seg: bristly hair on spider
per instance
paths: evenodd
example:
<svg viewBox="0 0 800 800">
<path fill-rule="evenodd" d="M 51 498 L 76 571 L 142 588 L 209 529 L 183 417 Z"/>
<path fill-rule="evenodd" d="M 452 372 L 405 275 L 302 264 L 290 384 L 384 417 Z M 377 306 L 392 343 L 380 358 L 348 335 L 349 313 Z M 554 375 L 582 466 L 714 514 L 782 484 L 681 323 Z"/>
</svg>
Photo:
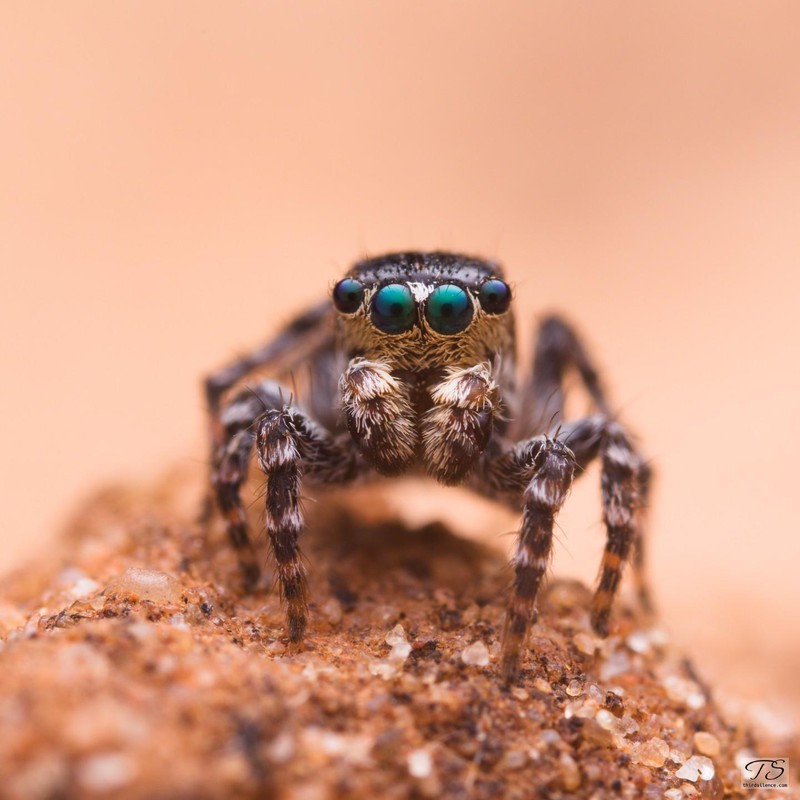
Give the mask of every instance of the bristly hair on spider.
<svg viewBox="0 0 800 800">
<path fill-rule="evenodd" d="M 248 532 L 241 491 L 253 452 L 265 476 L 265 524 L 286 609 L 289 641 L 301 643 L 307 626 L 306 582 L 299 541 L 303 525 L 300 483 L 341 486 L 371 474 L 392 475 L 421 470 L 445 485 L 462 484 L 521 512 L 512 585 L 502 642 L 501 673 L 508 683 L 518 679 L 527 634 L 536 616 L 536 597 L 551 558 L 555 520 L 577 475 L 595 458 L 600 458 L 602 507 L 607 539 L 591 613 L 592 626 L 600 636 L 608 635 L 610 614 L 625 563 L 632 560 L 639 597 L 646 611 L 651 607 L 644 575 L 643 516 L 651 480 L 650 469 L 633 445 L 631 437 L 611 413 L 599 376 L 575 331 L 559 316 L 549 316 L 540 322 L 531 374 L 518 376 L 512 291 L 498 263 L 448 252 L 401 252 L 360 261 L 333 287 L 332 297 L 295 318 L 274 339 L 207 378 L 205 385 L 211 428 L 212 485 L 247 586 L 254 586 L 261 572 Z M 564 419 L 564 380 L 569 370 L 577 373 L 594 407 L 590 415 L 573 421 Z M 301 362 L 309 365 L 309 388 L 300 403 L 279 383 Z M 246 377 L 258 369 L 271 369 L 276 377 L 241 387 Z"/>
</svg>

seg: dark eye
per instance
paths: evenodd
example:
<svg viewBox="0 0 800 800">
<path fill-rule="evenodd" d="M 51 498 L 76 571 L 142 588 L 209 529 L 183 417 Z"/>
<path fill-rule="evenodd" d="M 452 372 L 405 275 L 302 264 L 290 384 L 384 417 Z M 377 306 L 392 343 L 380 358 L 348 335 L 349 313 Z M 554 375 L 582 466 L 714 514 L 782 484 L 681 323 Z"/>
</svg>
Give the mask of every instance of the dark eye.
<svg viewBox="0 0 800 800">
<path fill-rule="evenodd" d="M 435 288 L 426 301 L 426 319 L 434 330 L 445 335 L 455 334 L 465 329 L 470 323 L 473 313 L 473 307 L 467 292 L 459 286 L 451 284 L 444 284 Z"/>
<path fill-rule="evenodd" d="M 364 287 L 360 282 L 352 278 L 345 278 L 337 283 L 333 291 L 333 298 L 335 307 L 340 311 L 344 313 L 354 313 L 359 309 L 364 295 Z"/>
<path fill-rule="evenodd" d="M 481 286 L 478 297 L 482 308 L 487 314 L 499 314 L 505 312 L 509 307 L 511 299 L 511 292 L 510 288 L 504 281 L 497 279 L 490 279 Z"/>
<path fill-rule="evenodd" d="M 415 319 L 415 304 L 413 296 L 409 288 L 402 284 L 389 284 L 382 287 L 375 296 L 372 302 L 372 319 L 377 328 L 388 333 L 401 333 L 408 330 L 413 326 Z"/>
</svg>

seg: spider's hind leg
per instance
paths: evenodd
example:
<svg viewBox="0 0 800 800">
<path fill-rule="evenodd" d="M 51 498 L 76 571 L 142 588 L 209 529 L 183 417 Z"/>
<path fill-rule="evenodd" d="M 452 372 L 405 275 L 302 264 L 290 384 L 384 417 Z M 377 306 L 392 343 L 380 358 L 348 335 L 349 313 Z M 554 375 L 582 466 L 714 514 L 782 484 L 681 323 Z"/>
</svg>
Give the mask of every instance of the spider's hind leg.
<svg viewBox="0 0 800 800">
<path fill-rule="evenodd" d="M 607 533 L 607 538 L 600 570 L 598 587 L 592 601 L 591 616 L 592 626 L 599 635 L 606 636 L 611 608 L 627 561 L 632 560 L 638 599 L 645 613 L 652 614 L 652 605 L 644 572 L 644 511 L 651 478 L 651 470 L 637 453 L 624 430 L 618 423 L 602 415 L 595 415 L 564 426 L 560 437 L 574 452 L 579 466 L 585 468 L 598 454 L 601 460 L 601 484 L 603 517 Z"/>
<path fill-rule="evenodd" d="M 240 392 L 222 412 L 220 418 L 222 443 L 215 448 L 212 462 L 211 481 L 217 503 L 225 519 L 228 536 L 236 552 L 246 591 L 252 590 L 257 583 L 261 572 L 257 558 L 256 551 L 248 534 L 246 515 L 241 498 L 241 489 L 247 477 L 255 439 L 254 422 L 263 414 L 264 410 L 280 402 L 280 387 L 272 381 L 264 381 L 257 387 L 247 388 Z"/>
<path fill-rule="evenodd" d="M 646 572 L 645 541 L 647 524 L 647 512 L 653 477 L 653 471 L 649 464 L 642 462 L 638 472 L 639 495 L 635 521 L 635 531 L 632 560 L 633 578 L 639 603 L 645 615 L 651 616 L 655 613 L 655 609 Z"/>
</svg>

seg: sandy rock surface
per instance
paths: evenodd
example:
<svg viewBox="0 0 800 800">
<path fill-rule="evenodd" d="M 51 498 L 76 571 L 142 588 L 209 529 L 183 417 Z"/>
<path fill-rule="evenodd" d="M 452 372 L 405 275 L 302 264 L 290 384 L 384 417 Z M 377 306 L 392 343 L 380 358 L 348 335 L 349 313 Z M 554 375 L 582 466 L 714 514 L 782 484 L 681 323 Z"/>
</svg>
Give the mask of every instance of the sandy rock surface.
<svg viewBox="0 0 800 800">
<path fill-rule="evenodd" d="M 280 603 L 267 574 L 256 594 L 241 594 L 236 564 L 217 519 L 207 526 L 197 522 L 203 481 L 196 475 L 170 479 L 157 491 L 109 490 L 90 503 L 72 524 L 60 548 L 5 580 L 0 588 L 0 798 L 207 798 L 246 797 L 328 800 L 339 798 L 570 798 L 799 797 L 797 793 L 744 793 L 738 763 L 759 756 L 788 756 L 800 765 L 797 743 L 755 728 L 744 714 L 722 709 L 684 654 L 673 651 L 666 632 L 619 603 L 609 639 L 598 640 L 588 627 L 588 588 L 554 579 L 542 601 L 519 685 L 506 689 L 498 678 L 499 639 L 510 572 L 498 555 L 437 525 L 411 531 L 392 521 L 367 525 L 331 499 L 313 505 L 305 546 L 310 576 L 311 624 L 305 647 L 298 653 L 286 649 Z"/>
</svg>

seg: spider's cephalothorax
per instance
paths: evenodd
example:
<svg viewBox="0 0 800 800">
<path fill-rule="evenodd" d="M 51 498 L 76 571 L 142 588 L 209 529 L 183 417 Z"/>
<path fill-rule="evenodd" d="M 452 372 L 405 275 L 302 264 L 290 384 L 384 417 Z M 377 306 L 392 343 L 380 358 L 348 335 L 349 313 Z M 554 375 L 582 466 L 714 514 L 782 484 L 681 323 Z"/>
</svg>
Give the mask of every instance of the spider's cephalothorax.
<svg viewBox="0 0 800 800">
<path fill-rule="evenodd" d="M 612 602 L 626 561 L 632 554 L 641 601 L 649 606 L 643 575 L 642 515 L 649 484 L 649 470 L 618 423 L 612 419 L 598 376 L 574 331 L 557 316 L 541 321 L 531 376 L 517 383 L 511 291 L 498 264 L 453 253 L 408 251 L 359 262 L 333 287 L 331 299 L 295 319 L 272 341 L 207 379 L 206 390 L 212 422 L 212 480 L 247 582 L 254 583 L 260 571 L 248 535 L 240 493 L 253 449 L 266 476 L 266 525 L 287 610 L 290 641 L 300 642 L 306 627 L 305 581 L 298 542 L 303 523 L 300 507 L 300 476 L 311 483 L 346 484 L 372 471 L 388 475 L 421 468 L 446 485 L 461 483 L 521 510 L 522 520 L 514 564 L 515 576 L 503 640 L 502 670 L 506 681 L 518 675 L 523 643 L 535 614 L 535 600 L 551 555 L 554 521 L 576 474 L 598 455 L 601 459 L 603 512 L 608 536 L 591 618 L 596 632 L 606 636 Z M 279 377 L 303 358 L 310 368 L 310 386 L 302 405 L 286 404 L 291 395 L 273 380 L 263 381 L 221 400 L 239 381 L 256 368 L 271 366 Z M 596 409 L 592 415 L 569 423 L 563 419 L 563 382 L 568 369 L 578 373 Z"/>
</svg>

